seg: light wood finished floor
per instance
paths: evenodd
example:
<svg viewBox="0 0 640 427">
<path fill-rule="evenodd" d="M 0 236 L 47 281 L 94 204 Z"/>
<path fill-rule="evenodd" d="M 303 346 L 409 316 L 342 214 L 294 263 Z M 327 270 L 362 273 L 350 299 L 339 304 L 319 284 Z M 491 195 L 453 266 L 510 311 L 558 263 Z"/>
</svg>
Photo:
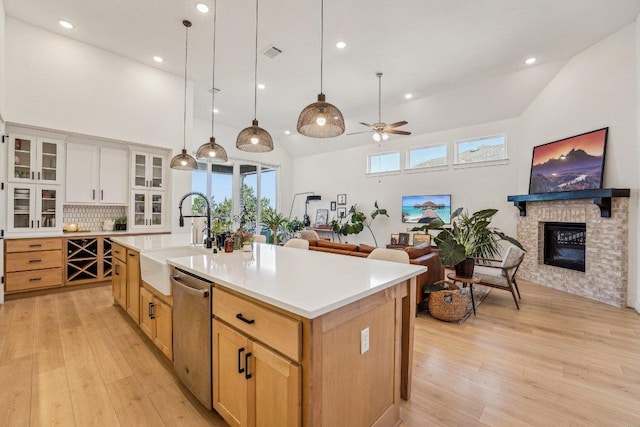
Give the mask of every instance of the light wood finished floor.
<svg viewBox="0 0 640 427">
<path fill-rule="evenodd" d="M 619 309 L 522 281 L 521 290 L 523 298 L 520 312 L 516 310 L 509 293 L 493 290 L 478 309 L 478 314 L 461 325 L 443 323 L 420 315 L 416 322 L 413 391 L 411 402 L 403 402 L 402 413 L 404 427 L 415 426 L 640 426 L 640 315 L 629 309 Z M 142 334 L 123 311 L 113 306 L 109 285 L 8 301 L 0 310 L 0 425 L 13 426 L 45 425 L 78 426 L 196 426 L 227 425 L 215 413 L 204 410 L 177 381 L 164 357 Z"/>
</svg>

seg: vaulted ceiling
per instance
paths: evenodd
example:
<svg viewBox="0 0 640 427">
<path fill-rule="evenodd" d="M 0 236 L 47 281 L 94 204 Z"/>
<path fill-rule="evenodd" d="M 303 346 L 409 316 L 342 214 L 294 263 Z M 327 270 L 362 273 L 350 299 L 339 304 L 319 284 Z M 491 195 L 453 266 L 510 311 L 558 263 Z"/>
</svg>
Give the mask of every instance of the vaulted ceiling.
<svg viewBox="0 0 640 427">
<path fill-rule="evenodd" d="M 383 72 L 382 117 L 384 122 L 410 121 L 403 129 L 419 134 L 518 116 L 571 56 L 636 20 L 640 9 L 640 0 L 325 0 L 325 35 L 324 90 L 328 100 L 342 110 L 347 123 L 347 133 L 365 130 L 358 122 L 377 121 L 377 71 Z M 202 14 L 195 9 L 196 0 L 4 0 L 7 15 L 183 77 L 184 57 L 184 19 L 191 19 L 189 78 L 195 82 L 195 115 L 206 120 L 210 115 L 213 13 Z M 272 59 L 260 53 L 258 61 L 258 80 L 267 86 L 258 92 L 258 120 L 293 157 L 373 143 L 369 133 L 321 140 L 301 136 L 295 132 L 297 117 L 302 108 L 315 100 L 320 88 L 320 0 L 260 0 L 259 52 L 276 45 L 283 53 Z M 217 121 L 240 129 L 249 125 L 253 116 L 253 83 L 255 2 L 248 0 L 218 0 L 216 86 L 222 90 L 216 97 Z M 72 22 L 76 28 L 67 31 L 58 25 L 59 18 Z M 533 67 L 522 63 L 530 55 L 539 58 Z M 152 60 L 153 55 L 161 55 L 165 61 L 159 65 Z M 335 42 L 346 41 L 346 49 L 336 49 Z M 214 0 L 199 0 L 212 8 Z M 403 98 L 410 91 L 414 99 Z"/>
</svg>

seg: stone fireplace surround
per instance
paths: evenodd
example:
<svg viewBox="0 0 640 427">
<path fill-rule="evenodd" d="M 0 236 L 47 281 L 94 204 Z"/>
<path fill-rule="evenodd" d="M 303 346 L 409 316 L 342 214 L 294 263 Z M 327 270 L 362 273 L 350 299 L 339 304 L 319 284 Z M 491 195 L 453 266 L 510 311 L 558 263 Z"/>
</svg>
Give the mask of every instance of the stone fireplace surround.
<svg viewBox="0 0 640 427">
<path fill-rule="evenodd" d="M 526 208 L 526 216 L 518 217 L 517 238 L 528 251 L 518 273 L 519 278 L 616 306 L 626 306 L 628 279 L 628 211 L 629 199 L 625 197 L 612 197 L 611 203 L 610 217 L 601 217 L 601 211 L 592 199 L 557 200 L 541 201 L 528 201 Z M 544 242 L 544 222 L 563 222 L 586 223 L 586 272 L 580 272 L 544 264 L 543 258 Z"/>
</svg>

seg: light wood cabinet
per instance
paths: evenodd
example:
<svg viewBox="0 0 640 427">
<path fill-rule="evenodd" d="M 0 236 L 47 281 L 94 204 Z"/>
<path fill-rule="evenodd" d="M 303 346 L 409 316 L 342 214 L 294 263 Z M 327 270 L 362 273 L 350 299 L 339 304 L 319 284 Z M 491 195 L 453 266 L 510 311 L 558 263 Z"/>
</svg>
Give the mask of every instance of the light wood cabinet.
<svg viewBox="0 0 640 427">
<path fill-rule="evenodd" d="M 109 237 L 101 236 L 88 236 L 80 238 L 64 237 L 64 247 L 66 248 L 65 263 L 65 285 L 76 285 L 100 282 L 111 279 L 113 270 L 111 250 L 112 244 Z"/>
<path fill-rule="evenodd" d="M 54 287 L 63 286 L 61 238 L 47 238 L 45 239 L 31 239 L 7 240 L 5 244 L 5 266 L 6 278 L 5 289 L 7 294 Z"/>
<path fill-rule="evenodd" d="M 232 426 L 297 426 L 301 424 L 301 367 L 296 362 L 301 358 L 301 323 L 297 320 L 282 315 L 250 301 L 218 289 L 214 289 L 214 311 L 216 318 L 213 322 L 213 352 L 214 368 L 212 373 L 214 407 Z"/>
<path fill-rule="evenodd" d="M 127 268 L 127 264 L 118 258 L 114 258 L 113 261 L 112 289 L 113 296 L 116 303 L 122 307 L 126 309 L 126 286 Z"/>
<path fill-rule="evenodd" d="M 67 164 L 71 166 L 66 169 L 66 195 L 65 199 L 67 203 L 118 205 L 126 205 L 128 201 L 128 154 L 127 150 L 102 147 L 95 145 L 75 143 L 67 143 Z"/>
<path fill-rule="evenodd" d="M 160 299 L 144 287 L 140 287 L 140 326 L 142 330 L 169 359 L 173 361 L 173 350 L 172 345 L 173 341 L 172 330 L 172 310 L 171 306 Z"/>
<path fill-rule="evenodd" d="M 136 323 L 140 323 L 140 283 L 141 279 L 140 274 L 140 261 L 138 252 L 131 250 L 127 250 L 127 283 L 126 290 L 127 294 L 126 301 L 126 309 L 129 315 L 133 318 Z"/>
</svg>

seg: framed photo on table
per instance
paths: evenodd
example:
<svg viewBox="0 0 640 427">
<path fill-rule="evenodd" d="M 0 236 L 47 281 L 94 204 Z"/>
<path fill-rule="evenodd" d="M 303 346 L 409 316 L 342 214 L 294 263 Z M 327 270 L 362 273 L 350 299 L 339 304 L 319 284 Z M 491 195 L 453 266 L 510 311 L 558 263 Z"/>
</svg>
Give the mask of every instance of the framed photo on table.
<svg viewBox="0 0 640 427">
<path fill-rule="evenodd" d="M 326 209 L 317 209 L 317 211 L 315 221 L 315 227 L 320 226 L 327 225 L 328 221 L 328 210 Z"/>
<path fill-rule="evenodd" d="M 398 243 L 398 234 L 391 234 L 391 238 L 390 243 L 392 245 L 397 245 Z"/>
<path fill-rule="evenodd" d="M 337 197 L 337 205 L 342 206 L 346 205 L 346 194 L 338 194 Z"/>
<path fill-rule="evenodd" d="M 409 245 L 410 235 L 409 233 L 399 233 L 398 236 L 398 244 L 401 245 Z"/>
<path fill-rule="evenodd" d="M 417 246 L 423 244 L 431 245 L 431 235 L 429 234 L 414 234 L 413 239 L 413 246 Z"/>
</svg>

